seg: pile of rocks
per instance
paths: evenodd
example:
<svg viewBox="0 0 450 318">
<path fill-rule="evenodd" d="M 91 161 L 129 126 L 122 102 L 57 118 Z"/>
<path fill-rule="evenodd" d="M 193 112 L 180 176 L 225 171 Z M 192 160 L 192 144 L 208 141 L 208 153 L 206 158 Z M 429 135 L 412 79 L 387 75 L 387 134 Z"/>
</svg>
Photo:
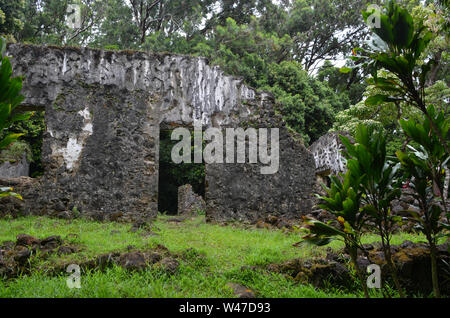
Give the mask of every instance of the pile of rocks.
<svg viewBox="0 0 450 318">
<path fill-rule="evenodd" d="M 40 259 L 45 259 L 51 254 L 66 255 L 76 253 L 80 251 L 79 247 L 66 244 L 59 236 L 52 236 L 42 239 L 38 239 L 32 236 L 24 234 L 17 235 L 16 242 L 10 241 L 4 241 L 0 247 L 0 277 L 13 278 L 18 276 L 22 273 L 30 273 L 37 263 L 36 261 Z M 84 270 L 92 269 L 97 270 L 103 270 L 108 267 L 116 265 L 130 271 L 140 271 L 149 268 L 160 269 L 170 274 L 176 273 L 180 264 L 177 259 L 180 255 L 171 254 L 167 248 L 158 244 L 155 248 L 142 251 L 136 250 L 133 246 L 129 246 L 127 252 L 116 252 L 100 255 L 92 259 L 86 260 L 81 262 L 73 260 L 69 260 L 48 265 L 47 273 L 61 273 L 65 272 L 68 266 L 73 263 L 77 264 Z"/>
<path fill-rule="evenodd" d="M 324 257 L 311 260 L 297 259 L 290 260 L 280 264 L 269 264 L 266 269 L 273 272 L 282 273 L 300 283 L 311 284 L 318 288 L 334 287 L 347 289 L 349 290 L 357 285 L 348 267 L 350 263 L 350 256 L 344 251 L 338 253 L 334 252 L 330 249 L 329 253 Z M 392 246 L 392 250 L 393 260 L 397 269 L 401 285 L 409 295 L 429 295 L 432 291 L 431 266 L 430 254 L 427 245 L 420 243 L 413 243 L 406 240 L 403 244 L 396 246 Z M 381 268 L 382 279 L 386 281 L 391 280 L 380 244 L 368 244 L 364 246 L 366 250 L 365 255 L 360 254 L 357 261 L 359 266 L 364 271 L 371 264 L 378 264 Z M 441 293 L 444 295 L 450 295 L 450 282 L 449 278 L 450 270 L 448 264 L 450 264 L 450 243 L 438 246 L 439 261 L 438 259 L 438 271 Z"/>
<path fill-rule="evenodd" d="M 39 258 L 44 259 L 50 255 L 56 253 L 59 255 L 65 255 L 74 253 L 79 250 L 77 247 L 68 245 L 64 243 L 60 236 L 52 236 L 42 239 L 38 239 L 32 236 L 25 234 L 18 234 L 15 242 L 11 241 L 4 241 L 0 247 L 0 277 L 5 276 L 9 278 L 15 277 L 22 272 L 30 272 L 31 266 L 32 256 L 37 255 Z"/>
<path fill-rule="evenodd" d="M 130 251 L 126 253 L 111 253 L 100 255 L 97 258 L 95 264 L 98 269 L 102 270 L 107 267 L 114 265 L 117 265 L 129 271 L 141 271 L 150 268 L 158 268 L 170 274 L 175 274 L 180 264 L 178 260 L 171 254 L 167 248 L 159 244 L 155 249 L 144 251 Z"/>
<path fill-rule="evenodd" d="M 317 259 L 311 260 L 297 259 L 293 259 L 280 264 L 269 264 L 266 269 L 272 272 L 281 273 L 293 278 L 296 282 L 304 284 L 311 284 L 316 287 L 319 288 L 333 287 L 350 289 L 354 282 L 352 275 L 346 266 L 339 262 L 327 259 Z"/>
</svg>

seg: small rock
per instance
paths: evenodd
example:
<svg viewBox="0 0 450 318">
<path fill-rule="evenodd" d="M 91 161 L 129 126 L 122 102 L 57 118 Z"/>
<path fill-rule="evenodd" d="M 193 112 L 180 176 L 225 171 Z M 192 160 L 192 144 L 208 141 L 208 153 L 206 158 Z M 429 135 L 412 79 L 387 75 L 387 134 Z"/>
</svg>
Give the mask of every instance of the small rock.
<svg viewBox="0 0 450 318">
<path fill-rule="evenodd" d="M 60 236 L 49 236 L 41 241 L 41 245 L 47 245 L 48 243 L 55 242 L 58 246 L 62 244 L 62 240 Z"/>
<path fill-rule="evenodd" d="M 120 256 L 120 253 L 111 253 L 107 254 L 99 255 L 97 258 L 96 263 L 99 268 L 103 270 L 105 268 L 115 263 L 118 263 L 118 260 Z"/>
<path fill-rule="evenodd" d="M 177 223 L 181 223 L 183 222 L 188 218 L 184 217 L 173 217 L 169 219 L 168 218 L 168 222 Z"/>
<path fill-rule="evenodd" d="M 359 257 L 357 260 L 358 267 L 363 271 L 365 272 L 366 268 L 371 265 L 371 262 L 365 257 Z"/>
<path fill-rule="evenodd" d="M 32 236 L 25 234 L 19 234 L 18 236 L 17 234 L 16 241 L 17 245 L 24 246 L 31 246 L 37 244 L 41 243 L 40 242 L 38 239 Z"/>
<path fill-rule="evenodd" d="M 267 222 L 265 223 L 268 223 L 272 225 L 276 225 L 279 221 L 279 218 L 275 216 L 271 215 L 267 216 L 265 221 Z"/>
<path fill-rule="evenodd" d="M 72 219 L 72 214 L 68 211 L 65 211 L 61 212 L 57 214 L 57 218 L 68 220 Z"/>
<path fill-rule="evenodd" d="M 134 223 L 129 231 L 130 232 L 134 233 L 140 230 L 147 229 L 151 229 L 151 227 L 146 221 L 142 220 L 139 220 Z"/>
<path fill-rule="evenodd" d="M 60 255 L 67 255 L 75 253 L 75 249 L 69 246 L 60 246 L 58 249 L 57 254 Z"/>
<path fill-rule="evenodd" d="M 371 244 L 363 244 L 362 247 L 367 251 L 373 250 L 375 247 Z"/>
<path fill-rule="evenodd" d="M 14 260 L 21 265 L 25 265 L 27 261 L 31 255 L 31 251 L 27 248 L 22 246 L 18 246 L 19 249 L 14 256 Z"/>
<path fill-rule="evenodd" d="M 41 241 L 41 250 L 44 250 L 51 251 L 58 248 L 58 247 L 62 245 L 62 240 L 60 236 L 51 236 L 46 238 Z"/>
<path fill-rule="evenodd" d="M 227 283 L 226 286 L 230 288 L 233 291 L 234 295 L 238 297 L 239 298 L 254 298 L 256 297 L 253 291 L 250 289 L 242 285 L 235 283 Z"/>
<path fill-rule="evenodd" d="M 290 226 L 291 225 L 287 222 L 283 220 L 282 220 L 277 224 L 277 228 L 281 229 L 285 228 L 289 228 Z"/>
<path fill-rule="evenodd" d="M 55 211 L 60 212 L 66 210 L 66 206 L 61 202 L 59 201 L 55 203 L 54 208 Z"/>
<path fill-rule="evenodd" d="M 177 270 L 179 266 L 179 262 L 176 260 L 172 258 L 165 258 L 160 261 L 160 263 L 161 267 L 167 272 L 171 274 L 174 274 Z"/>
<path fill-rule="evenodd" d="M 258 221 L 256 224 L 256 228 L 261 229 L 270 229 L 271 226 L 269 226 L 271 225 L 262 221 Z"/>
<path fill-rule="evenodd" d="M 169 252 L 169 249 L 166 247 L 160 244 L 159 244 L 155 247 L 155 251 L 156 250 L 160 251 L 164 253 Z"/>
<path fill-rule="evenodd" d="M 13 241 L 4 241 L 2 244 L 1 249 L 6 250 L 10 250 L 14 248 L 15 244 Z"/>
<path fill-rule="evenodd" d="M 326 256 L 326 259 L 332 261 L 338 262 L 339 260 L 339 255 L 333 252 L 328 252 Z"/>
<path fill-rule="evenodd" d="M 413 247 L 414 245 L 414 243 L 408 240 L 404 241 L 400 246 L 402 248 L 406 248 Z"/>
<path fill-rule="evenodd" d="M 133 252 L 125 254 L 124 254 L 120 256 L 119 263 L 122 267 L 128 270 L 134 270 L 138 271 L 142 270 L 146 267 L 146 263 L 145 258 L 143 254 L 139 252 Z"/>
<path fill-rule="evenodd" d="M 146 255 L 145 254 L 146 259 L 149 264 L 155 264 L 161 260 L 162 258 L 160 254 L 156 253 L 151 253 Z"/>
<path fill-rule="evenodd" d="M 116 222 L 120 220 L 119 219 L 123 216 L 123 212 L 117 212 L 110 215 L 110 221 Z"/>
<path fill-rule="evenodd" d="M 178 215 L 193 216 L 199 213 L 197 211 L 206 211 L 206 204 L 202 197 L 194 192 L 191 185 L 187 184 L 179 187 L 178 190 Z"/>
</svg>

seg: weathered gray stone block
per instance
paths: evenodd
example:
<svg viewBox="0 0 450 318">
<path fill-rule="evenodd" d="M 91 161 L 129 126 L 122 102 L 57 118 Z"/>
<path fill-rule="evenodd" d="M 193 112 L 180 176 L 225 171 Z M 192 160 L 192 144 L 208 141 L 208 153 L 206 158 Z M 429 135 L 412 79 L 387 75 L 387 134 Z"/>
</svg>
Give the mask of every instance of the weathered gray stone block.
<svg viewBox="0 0 450 318">
<path fill-rule="evenodd" d="M 346 132 L 332 132 L 323 136 L 310 146 L 309 150 L 313 153 L 316 169 L 316 173 L 324 176 L 332 174 L 333 175 L 337 175 L 342 172 L 346 172 L 346 160 L 342 154 L 341 150 L 345 150 L 345 147 L 340 140 L 339 135 L 343 135 L 347 137 L 351 136 Z"/>
<path fill-rule="evenodd" d="M 27 159 L 27 155 L 25 153 L 20 160 L 15 162 L 12 162 L 6 161 L 0 164 L 0 178 L 15 178 L 23 176 L 29 176 L 30 164 Z"/>
<path fill-rule="evenodd" d="M 191 185 L 187 184 L 182 186 L 178 188 L 178 215 L 185 215 L 189 216 L 194 215 L 201 211 L 206 212 L 206 204 L 202 197 L 194 192 Z"/>
</svg>

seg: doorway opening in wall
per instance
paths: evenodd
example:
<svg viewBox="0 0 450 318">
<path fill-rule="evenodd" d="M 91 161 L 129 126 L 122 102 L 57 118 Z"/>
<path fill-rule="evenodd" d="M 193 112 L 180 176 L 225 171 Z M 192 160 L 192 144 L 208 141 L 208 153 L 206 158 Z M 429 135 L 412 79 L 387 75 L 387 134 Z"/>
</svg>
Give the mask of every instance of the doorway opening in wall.
<svg viewBox="0 0 450 318">
<path fill-rule="evenodd" d="M 205 163 L 195 163 L 185 164 L 187 163 L 175 164 L 171 158 L 172 147 L 180 141 L 172 141 L 171 138 L 172 130 L 161 129 L 160 134 L 159 173 L 158 206 L 158 212 L 170 215 L 176 215 L 178 211 L 178 187 L 189 184 L 193 187 L 193 191 L 204 198 L 205 194 Z"/>
<path fill-rule="evenodd" d="M 0 133 L 2 137 L 12 133 L 23 134 L 18 140 L 10 145 L 0 153 L 0 160 L 2 167 L 0 174 L 2 174 L 0 177 L 14 177 L 27 176 L 36 178 L 44 174 L 44 170 L 42 164 L 41 158 L 43 138 L 46 128 L 44 116 L 45 112 L 41 110 L 34 110 L 32 115 L 28 120 L 15 122 L 9 128 Z M 9 165 L 5 163 L 9 161 Z"/>
</svg>

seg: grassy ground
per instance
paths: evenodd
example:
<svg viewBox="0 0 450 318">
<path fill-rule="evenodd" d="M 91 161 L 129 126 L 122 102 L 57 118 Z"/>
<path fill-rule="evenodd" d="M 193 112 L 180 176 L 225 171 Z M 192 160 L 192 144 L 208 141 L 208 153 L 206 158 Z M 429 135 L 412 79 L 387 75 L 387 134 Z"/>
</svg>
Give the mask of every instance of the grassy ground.
<svg viewBox="0 0 450 318">
<path fill-rule="evenodd" d="M 295 247 L 291 246 L 299 240 L 299 234 L 265 229 L 247 229 L 232 226 L 224 227 L 205 223 L 204 218 L 200 217 L 180 223 L 168 222 L 168 217 L 160 216 L 157 221 L 153 230 L 158 236 L 143 236 L 142 230 L 135 233 L 128 232 L 130 225 L 111 223 L 99 223 L 82 220 L 65 221 L 41 217 L 30 217 L 13 220 L 0 220 L 0 241 L 15 240 L 17 234 L 25 233 L 40 238 L 57 235 L 83 248 L 79 253 L 61 257 L 54 256 L 39 264 L 38 269 L 31 275 L 7 281 L 0 279 L 0 297 L 233 297 L 232 291 L 226 285 L 231 282 L 239 283 L 253 290 L 258 297 L 361 297 L 362 293 L 357 290 L 351 294 L 334 289 L 323 291 L 310 286 L 301 285 L 283 275 L 244 269 L 243 266 L 257 266 L 280 262 L 294 258 L 309 258 L 324 254 L 326 249 L 307 246 Z M 139 273 L 128 272 L 119 267 L 110 268 L 103 272 L 97 271 L 83 272 L 81 278 L 82 289 L 69 289 L 65 283 L 69 274 L 59 275 L 48 275 L 44 272 L 51 264 L 76 262 L 91 259 L 97 255 L 114 251 L 125 251 L 130 244 L 139 249 L 153 247 L 160 243 L 173 252 L 181 252 L 191 248 L 195 251 L 191 260 L 183 262 L 175 275 L 171 275 L 156 269 L 147 270 Z M 406 240 L 421 241 L 421 237 L 405 234 L 394 236 L 394 245 Z M 368 236 L 363 239 L 368 243 L 376 241 L 376 236 Z M 342 247 L 338 241 L 330 245 L 334 250 Z M 199 259 L 195 254 L 205 255 Z"/>
</svg>

